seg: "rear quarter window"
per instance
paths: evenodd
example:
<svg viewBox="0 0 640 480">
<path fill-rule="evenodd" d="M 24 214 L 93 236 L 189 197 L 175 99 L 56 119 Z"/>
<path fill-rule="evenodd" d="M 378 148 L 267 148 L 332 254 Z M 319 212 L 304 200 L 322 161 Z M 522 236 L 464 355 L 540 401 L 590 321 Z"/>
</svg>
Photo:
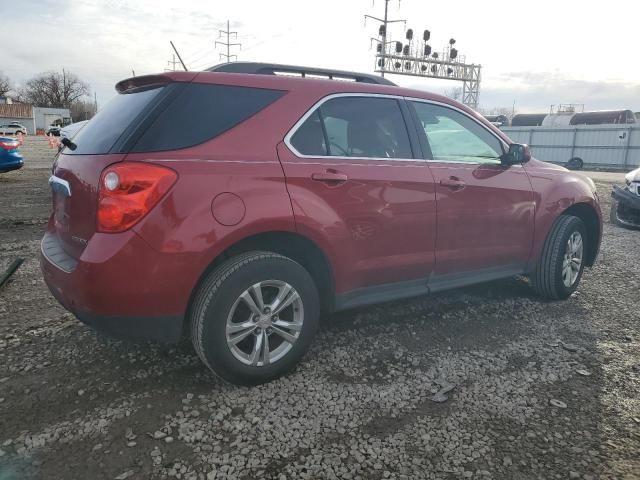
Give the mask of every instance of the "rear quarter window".
<svg viewBox="0 0 640 480">
<path fill-rule="evenodd" d="M 190 147 L 207 141 L 236 126 L 280 98 L 285 92 L 276 90 L 220 85 L 189 83 L 174 83 L 164 86 L 155 86 L 118 94 L 72 139 L 77 146 L 75 150 L 65 149 L 65 154 L 94 154 L 165 151 Z"/>
<path fill-rule="evenodd" d="M 234 127 L 257 113 L 284 95 L 283 91 L 245 87 L 193 83 L 181 85 L 180 90 L 169 104 L 150 124 L 132 148 L 132 152 L 146 152 L 181 149 L 197 145 L 213 138 Z"/>
</svg>

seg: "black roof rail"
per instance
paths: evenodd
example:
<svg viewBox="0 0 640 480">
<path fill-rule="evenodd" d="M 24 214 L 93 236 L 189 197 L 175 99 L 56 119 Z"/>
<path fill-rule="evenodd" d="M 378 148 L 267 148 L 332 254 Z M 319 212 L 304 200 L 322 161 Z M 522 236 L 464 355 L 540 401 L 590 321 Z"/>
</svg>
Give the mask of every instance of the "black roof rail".
<svg viewBox="0 0 640 480">
<path fill-rule="evenodd" d="M 269 75 L 286 74 L 298 74 L 303 77 L 310 75 L 324 77 L 331 79 L 351 80 L 357 82 L 364 83 L 397 86 L 394 83 L 380 76 L 371 74 L 309 67 L 266 63 L 254 62 L 231 62 L 216 65 L 205 70 L 211 72 L 237 73 Z"/>
</svg>

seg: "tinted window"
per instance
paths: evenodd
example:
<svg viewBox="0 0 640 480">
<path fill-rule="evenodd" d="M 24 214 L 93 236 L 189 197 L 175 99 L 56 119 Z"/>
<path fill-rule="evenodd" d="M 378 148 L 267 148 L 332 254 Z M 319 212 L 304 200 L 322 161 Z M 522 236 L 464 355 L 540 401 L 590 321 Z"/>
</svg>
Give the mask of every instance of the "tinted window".
<svg viewBox="0 0 640 480">
<path fill-rule="evenodd" d="M 323 120 L 328 140 L 329 156 L 385 158 L 413 158 L 406 126 L 398 103 L 395 99 L 368 97 L 339 97 L 326 101 L 320 108 L 320 113 Z"/>
<path fill-rule="evenodd" d="M 254 88 L 220 85 L 192 84 L 184 84 L 177 95 L 148 127 L 131 151 L 144 152 L 179 149 L 196 145 L 208 140 L 232 128 L 261 110 L 284 94 L 280 91 Z"/>
<path fill-rule="evenodd" d="M 76 150 L 65 149 L 65 154 L 101 154 L 108 153 L 119 138 L 129 127 L 147 105 L 162 91 L 163 86 L 150 89 L 142 90 L 117 95 L 102 108 L 86 127 L 82 129 L 74 139 L 77 146 Z"/>
<path fill-rule="evenodd" d="M 434 160 L 492 163 L 501 163 L 499 158 L 503 153 L 502 144 L 498 139 L 479 124 L 464 114 L 448 108 L 421 102 L 412 102 L 414 106 L 420 123 L 425 133 L 431 152 L 430 158 Z"/>
<path fill-rule="evenodd" d="M 291 144 L 297 151 L 303 155 L 318 156 L 323 156 L 327 155 L 327 150 L 319 112 L 315 111 L 296 131 L 291 140 Z"/>
</svg>

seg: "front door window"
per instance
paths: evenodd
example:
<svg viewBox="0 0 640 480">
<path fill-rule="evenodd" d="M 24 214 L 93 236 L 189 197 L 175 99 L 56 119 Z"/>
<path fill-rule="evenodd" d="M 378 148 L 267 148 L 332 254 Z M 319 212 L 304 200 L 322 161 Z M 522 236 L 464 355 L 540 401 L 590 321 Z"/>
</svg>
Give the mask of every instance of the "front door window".
<svg viewBox="0 0 640 480">
<path fill-rule="evenodd" d="M 503 153 L 501 142 L 476 122 L 465 115 L 452 109 L 427 103 L 413 102 L 420 124 L 424 130 L 430 149 L 428 158 L 432 160 L 477 163 L 500 163 L 500 157 Z"/>
</svg>

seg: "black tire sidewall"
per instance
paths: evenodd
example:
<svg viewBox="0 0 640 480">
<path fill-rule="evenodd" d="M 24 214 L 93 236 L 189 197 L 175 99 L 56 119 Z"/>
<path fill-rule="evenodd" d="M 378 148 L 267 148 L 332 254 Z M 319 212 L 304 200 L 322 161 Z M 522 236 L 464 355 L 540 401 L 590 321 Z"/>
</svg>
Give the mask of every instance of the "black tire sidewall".
<svg viewBox="0 0 640 480">
<path fill-rule="evenodd" d="M 588 239 L 584 223 L 577 217 L 573 217 L 564 232 L 558 237 L 558 243 L 553 247 L 559 250 L 553 272 L 559 298 L 567 298 L 576 290 L 580 283 L 584 271 L 586 256 L 588 249 Z M 583 243 L 583 253 L 581 266 L 577 277 L 571 287 L 567 287 L 563 282 L 562 273 L 564 254 L 568 240 L 572 234 L 577 231 L 580 233 Z"/>
<path fill-rule="evenodd" d="M 206 362 L 211 369 L 222 378 L 233 383 L 250 385 L 266 382 L 292 370 L 299 362 L 309 348 L 317 329 L 319 313 L 319 302 L 317 289 L 311 277 L 302 266 L 291 260 L 277 256 L 254 260 L 236 270 L 223 280 L 208 303 L 203 305 L 204 323 L 201 338 L 202 352 L 206 358 Z M 238 297 L 250 286 L 264 280 L 281 280 L 290 284 L 300 295 L 304 310 L 304 320 L 300 335 L 289 352 L 274 364 L 258 367 L 246 365 L 234 357 L 226 342 L 226 321 L 231 308 Z"/>
<path fill-rule="evenodd" d="M 573 157 L 567 162 L 566 167 L 572 170 L 580 170 L 584 167 L 584 163 L 582 159 L 578 157 Z"/>
</svg>

